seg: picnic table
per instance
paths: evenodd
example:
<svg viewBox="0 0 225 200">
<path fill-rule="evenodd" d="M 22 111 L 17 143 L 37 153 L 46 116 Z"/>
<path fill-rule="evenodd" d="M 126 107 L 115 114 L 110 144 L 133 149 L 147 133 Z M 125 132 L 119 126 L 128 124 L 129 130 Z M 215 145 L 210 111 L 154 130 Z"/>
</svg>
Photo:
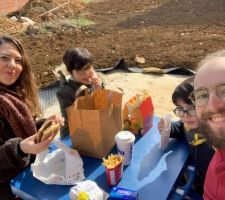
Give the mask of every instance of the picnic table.
<svg viewBox="0 0 225 200">
<path fill-rule="evenodd" d="M 140 200 L 147 200 L 151 199 L 164 200 L 168 197 L 176 182 L 176 181 L 185 165 L 189 155 L 187 145 L 183 140 L 171 139 L 168 148 L 164 151 L 159 149 L 160 136 L 157 127 L 157 125 L 159 118 L 154 116 L 153 128 L 137 141 L 135 143 L 133 151 L 133 158 L 131 164 L 124 168 L 123 176 L 118 186 L 138 191 L 139 197 Z M 72 186 L 58 185 L 49 185 L 45 184 L 33 177 L 31 168 L 29 167 L 16 177 L 11 183 L 14 192 L 20 197 L 24 199 L 56 200 L 69 200 L 69 191 Z M 112 188 L 107 185 L 105 170 L 104 166 L 102 164 L 102 160 L 86 156 L 82 156 L 84 164 L 84 171 L 86 179 L 95 181 L 98 185 L 100 187 L 109 193 Z M 70 137 L 66 137 L 63 141 L 67 146 L 72 146 Z"/>
</svg>

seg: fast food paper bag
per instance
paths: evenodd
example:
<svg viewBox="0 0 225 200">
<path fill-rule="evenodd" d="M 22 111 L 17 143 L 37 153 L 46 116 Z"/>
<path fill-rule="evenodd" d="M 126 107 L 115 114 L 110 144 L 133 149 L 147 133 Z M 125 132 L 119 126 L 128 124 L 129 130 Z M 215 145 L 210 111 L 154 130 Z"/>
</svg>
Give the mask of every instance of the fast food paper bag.
<svg viewBox="0 0 225 200">
<path fill-rule="evenodd" d="M 99 158 L 105 157 L 112 149 L 115 144 L 115 140 L 114 137 L 117 132 L 121 131 L 123 126 L 121 108 L 122 110 L 122 94 L 114 91 L 108 90 L 98 90 L 94 91 L 92 95 L 85 94 L 85 96 L 78 97 L 75 101 L 74 104 L 67 108 L 67 115 L 70 134 L 71 139 L 73 147 L 78 150 L 80 154 L 86 155 L 94 157 Z"/>
</svg>

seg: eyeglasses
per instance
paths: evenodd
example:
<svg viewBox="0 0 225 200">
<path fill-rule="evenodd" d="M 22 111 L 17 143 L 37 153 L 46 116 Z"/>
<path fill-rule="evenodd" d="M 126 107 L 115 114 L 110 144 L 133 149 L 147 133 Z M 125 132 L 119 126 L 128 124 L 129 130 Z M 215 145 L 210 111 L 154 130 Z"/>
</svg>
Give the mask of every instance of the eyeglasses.
<svg viewBox="0 0 225 200">
<path fill-rule="evenodd" d="M 193 92 L 190 96 L 191 101 L 192 101 L 194 105 L 195 103 L 195 106 L 201 106 L 205 105 L 208 101 L 209 100 L 209 96 L 210 92 L 209 89 L 205 88 L 200 88 L 202 89 L 199 89 Z M 225 83 L 224 83 L 222 84 L 221 84 L 215 87 L 215 92 L 218 97 L 225 101 Z"/>
<path fill-rule="evenodd" d="M 182 108 L 178 107 L 173 110 L 174 114 L 179 117 L 183 117 L 186 112 L 189 116 L 196 116 L 196 113 L 194 105 L 193 107 L 192 107 L 189 109 L 185 110 Z"/>
</svg>

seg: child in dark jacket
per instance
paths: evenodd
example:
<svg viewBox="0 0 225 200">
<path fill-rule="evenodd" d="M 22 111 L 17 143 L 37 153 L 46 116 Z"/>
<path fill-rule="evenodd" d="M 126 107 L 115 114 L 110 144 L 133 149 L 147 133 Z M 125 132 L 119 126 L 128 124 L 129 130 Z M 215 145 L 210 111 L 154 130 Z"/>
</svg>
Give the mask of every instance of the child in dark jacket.
<svg viewBox="0 0 225 200">
<path fill-rule="evenodd" d="M 203 194 L 203 190 L 204 182 L 208 166 L 214 154 L 214 149 L 206 144 L 206 139 L 203 133 L 199 133 L 198 127 L 199 123 L 198 119 L 196 115 L 195 108 L 189 97 L 193 90 L 193 77 L 187 79 L 177 86 L 174 91 L 172 95 L 172 100 L 176 108 L 173 110 L 176 116 L 180 117 L 180 121 L 172 122 L 171 126 L 170 137 L 174 138 L 178 138 L 186 140 L 189 145 L 190 157 L 191 161 L 195 164 L 196 170 L 196 175 L 193 186 L 197 193 L 201 195 Z M 158 127 L 160 134 L 163 132 L 164 126 L 164 122 L 162 118 L 158 123 Z"/>
<path fill-rule="evenodd" d="M 103 85 L 101 80 L 98 76 L 93 67 L 91 59 L 91 55 L 87 49 L 83 48 L 69 48 L 65 53 L 63 57 L 63 61 L 70 76 L 67 79 L 60 71 L 60 78 L 61 86 L 56 95 L 60 106 L 61 113 L 65 120 L 64 125 L 61 129 L 60 134 L 61 138 L 63 138 L 69 134 L 69 130 L 67 118 L 66 109 L 67 108 L 74 103 L 75 99 L 79 96 L 83 96 L 85 91 L 80 91 L 81 86 L 86 86 L 90 94 L 94 90 L 102 89 Z"/>
</svg>

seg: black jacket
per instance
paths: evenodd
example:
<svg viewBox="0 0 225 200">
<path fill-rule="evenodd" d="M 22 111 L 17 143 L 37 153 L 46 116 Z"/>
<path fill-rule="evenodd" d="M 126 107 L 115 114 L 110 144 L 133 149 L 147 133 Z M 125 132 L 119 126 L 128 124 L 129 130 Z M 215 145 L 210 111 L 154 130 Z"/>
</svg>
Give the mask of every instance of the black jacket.
<svg viewBox="0 0 225 200">
<path fill-rule="evenodd" d="M 206 143 L 205 143 L 195 146 L 191 143 L 194 139 L 194 133 L 198 133 L 200 137 L 205 137 L 199 133 L 198 130 L 194 130 L 188 131 L 185 129 L 184 124 L 182 121 L 172 122 L 170 137 L 175 138 L 185 139 L 189 145 L 190 158 L 193 163 L 195 164 L 196 170 L 196 177 L 194 183 L 196 189 L 200 191 L 201 194 L 203 191 L 204 182 L 208 166 L 214 154 L 214 149 Z"/>
<path fill-rule="evenodd" d="M 28 154 L 23 153 L 20 148 L 19 143 L 24 139 L 17 137 L 15 137 L 15 135 L 10 125 L 4 118 L 0 118 L 0 170 L 0 183 L 7 182 L 14 178 L 34 161 L 35 157 L 34 155 Z M 42 124 L 45 120 L 46 119 L 42 119 L 36 122 L 35 121 L 37 130 L 39 129 Z"/>
</svg>

